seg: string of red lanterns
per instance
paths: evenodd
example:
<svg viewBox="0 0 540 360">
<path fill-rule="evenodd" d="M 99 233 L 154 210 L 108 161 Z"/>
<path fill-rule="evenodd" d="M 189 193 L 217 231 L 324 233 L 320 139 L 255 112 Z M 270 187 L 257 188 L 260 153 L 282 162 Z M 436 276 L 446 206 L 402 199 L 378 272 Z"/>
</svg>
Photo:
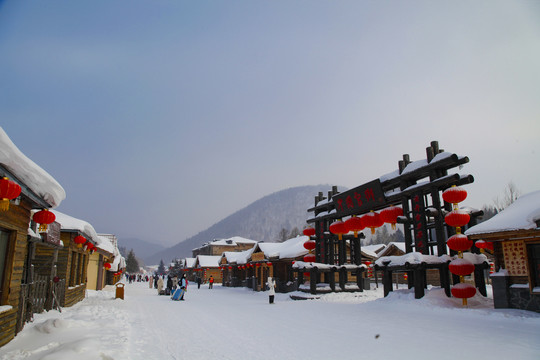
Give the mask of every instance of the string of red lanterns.
<svg viewBox="0 0 540 360">
<path fill-rule="evenodd" d="M 453 274 L 460 276 L 460 283 L 453 286 L 451 290 L 452 295 L 457 298 L 461 298 L 464 306 L 467 306 L 467 299 L 476 295 L 476 289 L 473 285 L 464 283 L 464 276 L 469 275 L 473 272 L 475 268 L 474 264 L 467 260 L 463 259 L 463 252 L 469 249 L 472 245 L 472 241 L 469 240 L 466 235 L 461 234 L 461 227 L 465 226 L 470 220 L 470 215 L 458 208 L 458 203 L 466 199 L 467 193 L 465 190 L 454 185 L 450 188 L 444 191 L 442 195 L 443 200 L 453 204 L 453 210 L 445 216 L 445 221 L 449 226 L 456 227 L 456 234 L 447 240 L 447 244 L 450 249 L 458 252 L 458 258 L 451 261 L 449 265 L 449 271 Z"/>
<path fill-rule="evenodd" d="M 77 246 L 79 248 L 81 248 L 87 241 L 87 239 L 80 235 L 79 235 L 75 237 L 73 241 Z"/>
</svg>

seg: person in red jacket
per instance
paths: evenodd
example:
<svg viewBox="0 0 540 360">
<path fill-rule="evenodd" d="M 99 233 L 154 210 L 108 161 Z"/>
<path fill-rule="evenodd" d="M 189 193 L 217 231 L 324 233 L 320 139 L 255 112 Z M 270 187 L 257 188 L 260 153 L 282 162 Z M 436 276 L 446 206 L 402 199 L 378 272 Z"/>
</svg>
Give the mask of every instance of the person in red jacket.
<svg viewBox="0 0 540 360">
<path fill-rule="evenodd" d="M 213 287 L 214 279 L 212 275 L 211 275 L 208 281 L 209 281 L 209 289 L 212 289 Z"/>
</svg>

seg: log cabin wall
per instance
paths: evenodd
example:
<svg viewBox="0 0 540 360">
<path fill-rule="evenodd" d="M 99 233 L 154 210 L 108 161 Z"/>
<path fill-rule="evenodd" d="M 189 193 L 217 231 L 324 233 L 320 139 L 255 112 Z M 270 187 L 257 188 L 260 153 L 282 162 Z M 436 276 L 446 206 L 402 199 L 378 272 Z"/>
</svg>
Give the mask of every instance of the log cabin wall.
<svg viewBox="0 0 540 360">
<path fill-rule="evenodd" d="M 9 234 L 9 239 L 6 254 L 3 280 L 1 285 L 0 306 L 5 305 L 11 306 L 11 308 L 0 312 L 0 346 L 2 346 L 14 338 L 16 331 L 16 327 L 19 307 L 21 284 L 23 280 L 24 270 L 28 244 L 27 240 L 31 206 L 25 199 L 17 206 L 11 203 L 8 211 L 0 212 L 0 228 Z"/>
<path fill-rule="evenodd" d="M 74 232 L 62 232 L 61 237 L 64 247 L 59 250 L 57 266 L 57 275 L 66 280 L 65 284 L 65 299 L 59 301 L 66 306 L 71 306 L 84 299 L 85 296 L 88 261 L 89 256 L 81 248 L 77 248 L 73 241 L 74 237 L 78 234 Z"/>
</svg>

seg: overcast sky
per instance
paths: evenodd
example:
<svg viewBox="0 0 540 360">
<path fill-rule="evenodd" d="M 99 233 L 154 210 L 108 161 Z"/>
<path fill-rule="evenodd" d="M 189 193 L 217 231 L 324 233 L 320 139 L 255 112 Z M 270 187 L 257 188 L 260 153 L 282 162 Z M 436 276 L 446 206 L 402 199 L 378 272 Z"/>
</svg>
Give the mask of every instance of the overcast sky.
<svg viewBox="0 0 540 360">
<path fill-rule="evenodd" d="M 438 140 L 442 149 L 471 158 L 461 172 L 475 175 L 465 205 L 476 207 L 492 203 L 511 180 L 524 193 L 540 189 L 540 1 L 310 1 L 54 0 L 0 0 L 0 124 L 22 152 L 56 178 L 68 195 L 58 210 L 89 222 L 99 231 L 170 245 L 186 239 L 258 199 L 273 192 L 300 185 L 330 184 L 352 188 L 395 170 L 402 154 L 409 153 L 413 161 L 425 158 L 425 149 L 432 140 Z"/>
</svg>

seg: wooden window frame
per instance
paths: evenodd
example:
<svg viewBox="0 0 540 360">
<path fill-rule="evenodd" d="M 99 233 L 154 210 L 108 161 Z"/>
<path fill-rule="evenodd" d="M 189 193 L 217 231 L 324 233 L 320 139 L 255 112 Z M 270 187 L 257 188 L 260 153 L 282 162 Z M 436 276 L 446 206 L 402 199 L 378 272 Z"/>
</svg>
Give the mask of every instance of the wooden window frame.
<svg viewBox="0 0 540 360">
<path fill-rule="evenodd" d="M 10 284 L 13 265 L 14 253 L 15 244 L 17 235 L 15 231 L 1 227 L 0 226 L 0 231 L 8 233 L 8 242 L 6 248 L 5 260 L 3 272 L 2 277 L 0 280 L 0 305 L 4 305 L 8 304 Z"/>
</svg>

